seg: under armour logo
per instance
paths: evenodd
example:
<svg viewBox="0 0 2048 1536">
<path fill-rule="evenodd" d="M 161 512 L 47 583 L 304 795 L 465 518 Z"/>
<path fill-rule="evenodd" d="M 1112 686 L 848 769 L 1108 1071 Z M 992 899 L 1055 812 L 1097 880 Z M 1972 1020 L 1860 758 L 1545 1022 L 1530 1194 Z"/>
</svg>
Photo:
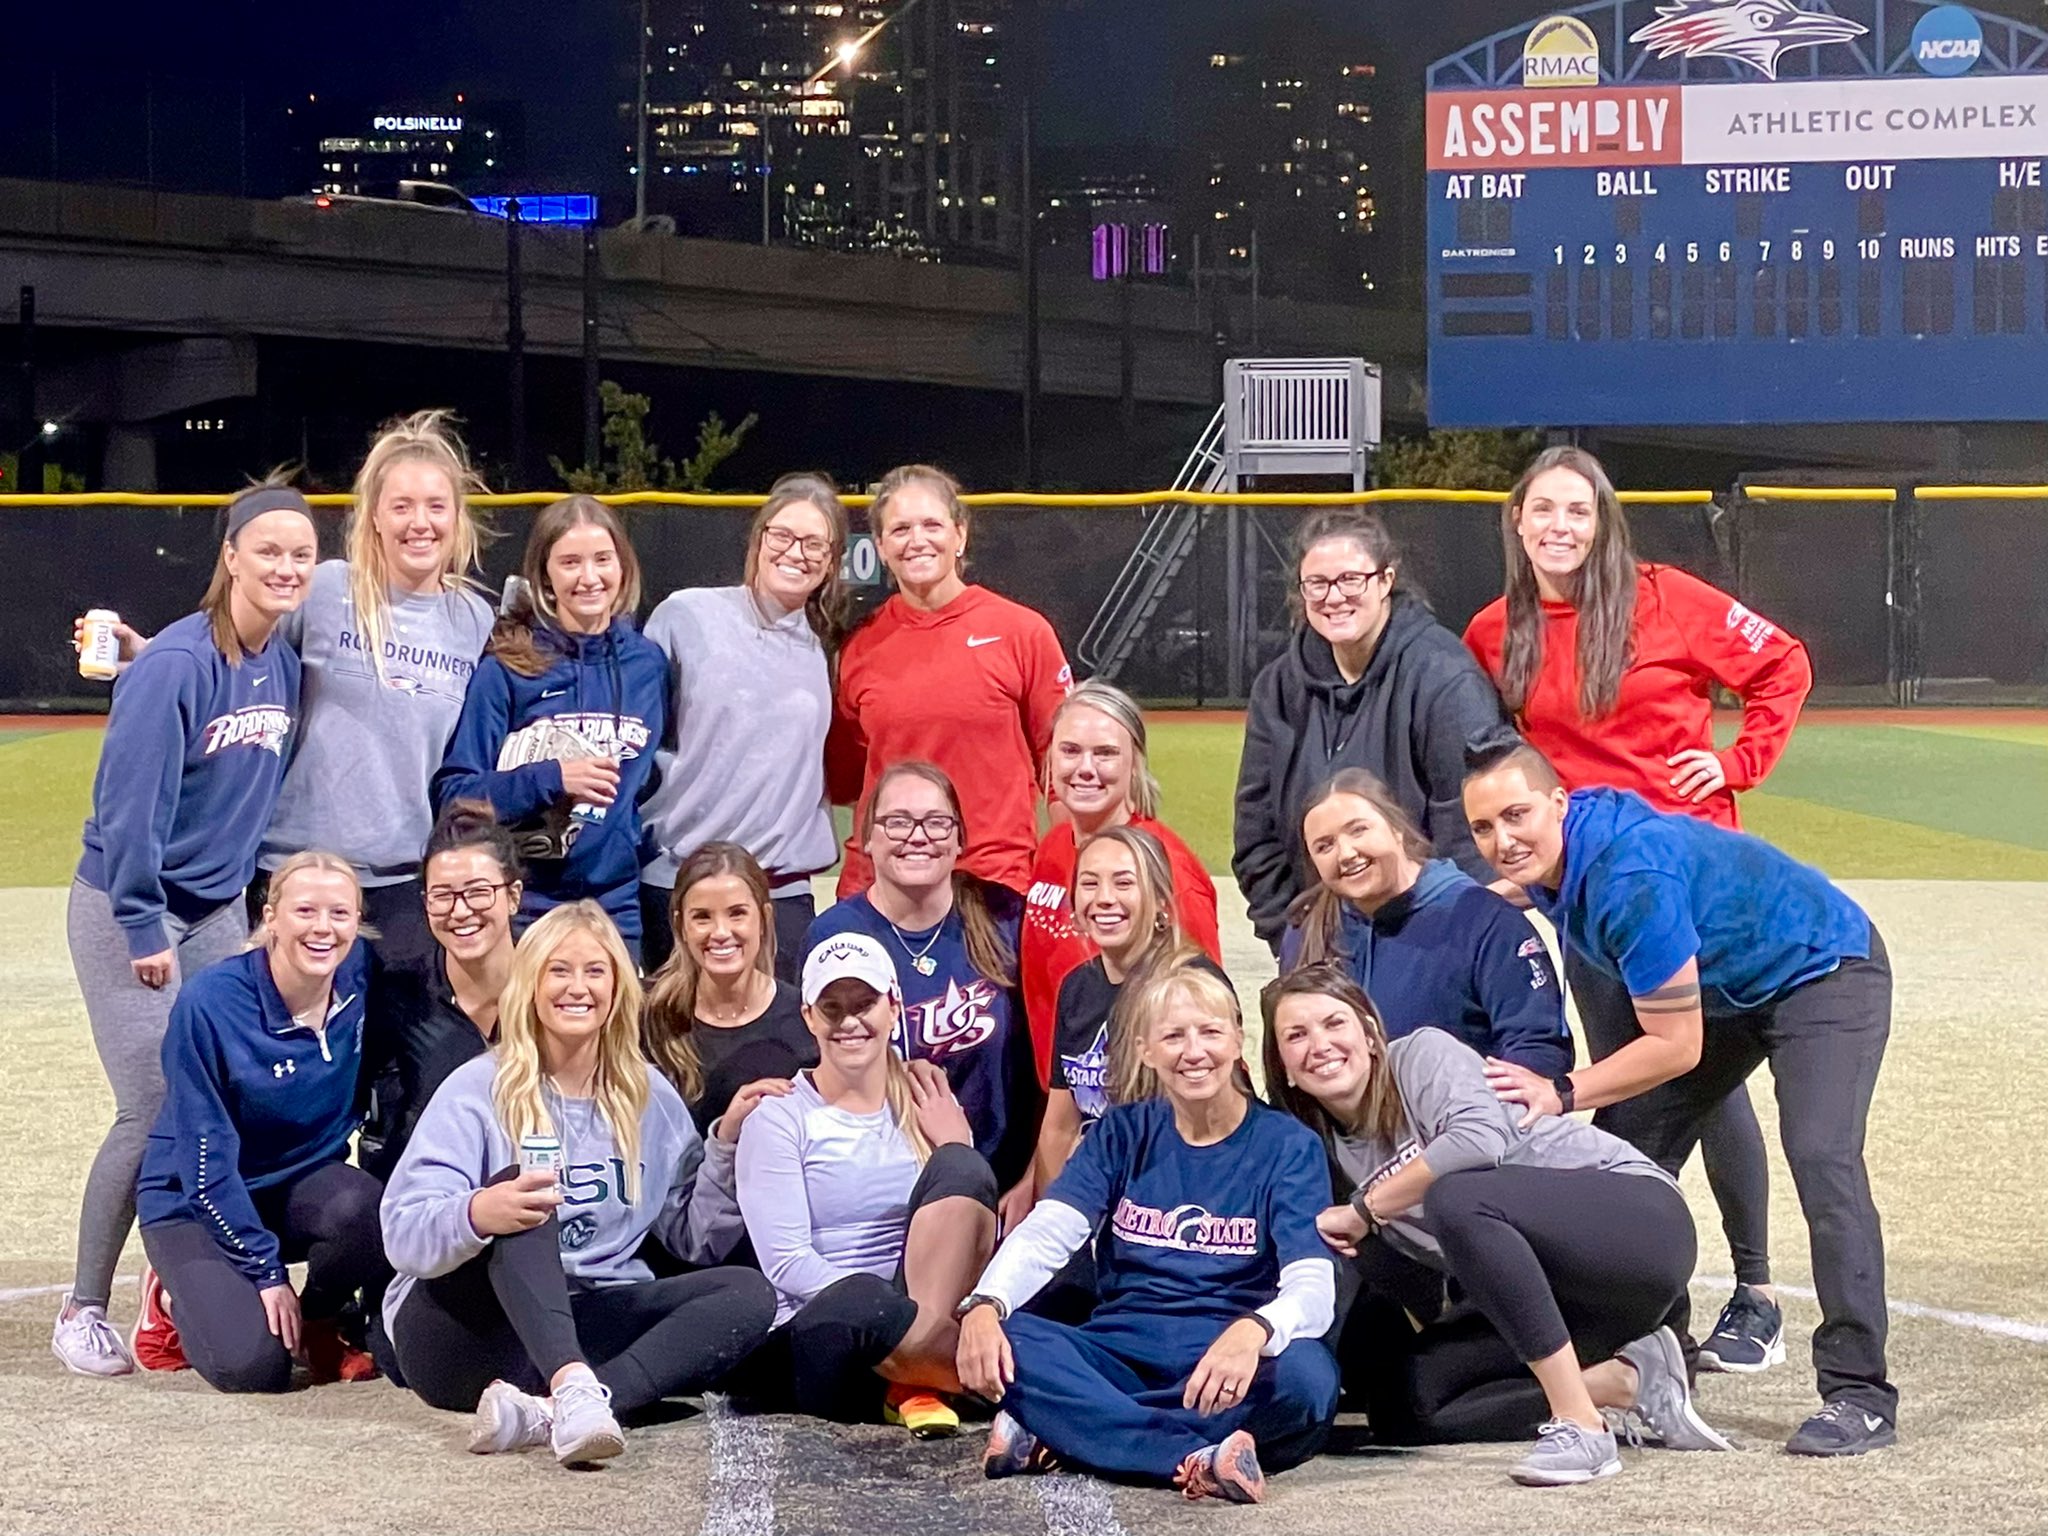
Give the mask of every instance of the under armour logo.
<svg viewBox="0 0 2048 1536">
<path fill-rule="evenodd" d="M 290 1075 L 295 1074 L 296 1066 L 295 1061 L 287 1060 L 272 1064 L 273 1077 L 281 1080 Z"/>
</svg>

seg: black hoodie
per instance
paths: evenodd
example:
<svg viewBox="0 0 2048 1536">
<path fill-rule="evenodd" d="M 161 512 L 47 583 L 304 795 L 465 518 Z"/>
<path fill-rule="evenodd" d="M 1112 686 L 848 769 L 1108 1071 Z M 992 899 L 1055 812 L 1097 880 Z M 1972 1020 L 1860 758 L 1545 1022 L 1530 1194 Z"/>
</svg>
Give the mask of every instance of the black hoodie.
<svg viewBox="0 0 2048 1536">
<path fill-rule="evenodd" d="M 1287 650 L 1261 671 L 1252 688 L 1237 791 L 1232 867 L 1259 937 L 1277 945 L 1289 904 L 1316 880 L 1300 834 L 1309 795 L 1338 768 L 1361 767 L 1377 775 L 1444 856 L 1484 884 L 1496 878 L 1474 847 L 1462 809 L 1461 790 L 1467 744 L 1508 730 L 1498 693 L 1455 634 L 1438 623 L 1425 603 L 1411 593 L 1396 591 L 1386 627 L 1361 679 L 1345 683 L 1328 642 L 1302 624 Z"/>
</svg>

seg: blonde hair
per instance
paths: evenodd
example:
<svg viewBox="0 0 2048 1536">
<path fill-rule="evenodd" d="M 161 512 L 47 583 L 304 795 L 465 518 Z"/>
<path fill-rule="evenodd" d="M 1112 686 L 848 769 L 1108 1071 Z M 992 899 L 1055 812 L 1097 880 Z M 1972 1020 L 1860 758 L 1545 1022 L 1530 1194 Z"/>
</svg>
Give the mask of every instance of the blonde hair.
<svg viewBox="0 0 2048 1536">
<path fill-rule="evenodd" d="M 499 1123 L 514 1144 L 527 1134 L 562 1134 L 547 1107 L 543 1077 L 538 994 L 540 979 L 557 950 L 574 934 L 587 934 L 602 947 L 614 973 L 611 1007 L 601 1025 L 593 1097 L 610 1130 L 625 1177 L 624 1197 L 630 1202 L 638 1199 L 640 1123 L 650 1097 L 649 1067 L 639 1052 L 639 1034 L 643 997 L 633 963 L 613 921 L 596 902 L 586 899 L 554 908 L 537 920 L 520 940 L 500 1005 L 492 1101 Z"/>
<path fill-rule="evenodd" d="M 279 895 L 293 877 L 311 870 L 345 875 L 356 894 L 359 938 L 373 940 L 381 936 L 375 928 L 363 920 L 363 896 L 359 875 L 352 863 L 338 855 L 322 850 L 305 850 L 288 856 L 269 877 L 263 904 L 266 912 L 277 908 Z M 250 933 L 248 948 L 267 948 L 272 936 L 270 924 L 265 919 Z"/>
<path fill-rule="evenodd" d="M 354 498 L 344 533 L 349 589 L 361 642 L 380 680 L 384 674 L 384 644 L 390 625 L 390 574 L 376 520 L 377 505 L 390 472 L 402 462 L 418 462 L 441 471 L 449 480 L 457 513 L 452 544 L 442 578 L 443 591 L 459 591 L 466 583 L 466 574 L 480 563 L 481 546 L 490 531 L 480 524 L 468 498 L 487 489 L 471 465 L 450 411 L 438 408 L 387 421 L 367 453 L 354 483 Z"/>
<path fill-rule="evenodd" d="M 1076 684 L 1054 713 L 1051 736 L 1056 743 L 1060 722 L 1072 709 L 1085 707 L 1105 716 L 1125 732 L 1132 744 L 1133 758 L 1125 791 L 1126 802 L 1132 815 L 1147 819 L 1159 818 L 1162 791 L 1149 766 L 1147 731 L 1142 711 L 1132 696 L 1106 682 L 1093 679 Z M 1048 800 L 1055 799 L 1052 772 L 1052 755 L 1048 751 L 1043 789 Z"/>
<path fill-rule="evenodd" d="M 891 1044 L 884 1052 L 886 1070 L 885 1103 L 920 1165 L 928 1163 L 934 1149 L 918 1122 L 908 1063 Z M 900 1012 L 905 1007 L 899 991 L 875 996 L 889 996 Z M 807 1027 L 817 1005 L 811 1003 L 803 1005 Z"/>
<path fill-rule="evenodd" d="M 1152 1023 L 1176 1002 L 1188 1003 L 1212 1017 L 1226 1019 L 1239 1036 L 1242 1050 L 1243 1023 L 1241 1008 L 1232 987 L 1212 971 L 1189 961 L 1155 966 L 1127 983 L 1117 1002 L 1120 1030 L 1113 1023 L 1108 1078 L 1113 1103 L 1129 1103 L 1157 1096 L 1160 1090 L 1155 1072 L 1141 1058 L 1146 1035 Z M 1250 1089 L 1241 1060 L 1232 1080 L 1249 1096 Z"/>
<path fill-rule="evenodd" d="M 642 1029 L 644 1053 L 689 1103 L 701 1098 L 707 1085 L 695 1036 L 701 970 L 681 931 L 689 891 L 706 880 L 728 876 L 740 879 L 756 907 L 759 936 L 754 971 L 773 977 L 776 954 L 773 902 L 768 882 L 757 860 L 741 845 L 717 840 L 697 850 L 679 866 L 668 907 L 668 921 L 676 942 L 669 958 L 648 981 Z"/>
</svg>

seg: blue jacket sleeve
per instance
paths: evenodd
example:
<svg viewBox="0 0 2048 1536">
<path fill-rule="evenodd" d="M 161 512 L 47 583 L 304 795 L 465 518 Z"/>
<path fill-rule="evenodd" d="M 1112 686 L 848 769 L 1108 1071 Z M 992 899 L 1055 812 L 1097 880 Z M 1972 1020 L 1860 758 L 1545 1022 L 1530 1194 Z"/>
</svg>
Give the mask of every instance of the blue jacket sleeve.
<svg viewBox="0 0 2048 1536">
<path fill-rule="evenodd" d="M 1562 989 L 1546 948 L 1527 918 L 1501 900 L 1483 932 L 1474 960 L 1474 985 L 1491 1030 L 1490 1054 L 1551 1078 L 1571 1069 L 1574 1048 L 1564 1016 Z"/>
<path fill-rule="evenodd" d="M 123 678 L 104 738 L 94 814 L 99 832 L 113 917 L 125 933 L 131 960 L 159 954 L 172 947 L 164 925 L 163 854 L 176 818 L 188 739 L 198 723 L 201 681 L 191 656 L 167 650 L 153 667 L 147 650 Z"/>
<path fill-rule="evenodd" d="M 239 1134 L 228 1111 L 221 1088 L 226 1072 L 213 1022 L 187 992 L 174 1003 L 160 1058 L 166 1083 L 165 1113 L 176 1136 L 179 1181 L 195 1214 L 235 1268 L 260 1289 L 286 1283 L 276 1237 L 262 1224 L 239 1172 Z"/>
<path fill-rule="evenodd" d="M 564 796 L 559 762 L 532 763 L 503 772 L 496 768 L 499 753 L 512 728 L 512 701 L 510 675 L 500 662 L 488 655 L 479 664 L 467 690 L 461 715 L 430 789 L 436 815 L 452 800 L 470 798 L 489 800 L 501 822 L 512 824 L 535 817 Z"/>
</svg>

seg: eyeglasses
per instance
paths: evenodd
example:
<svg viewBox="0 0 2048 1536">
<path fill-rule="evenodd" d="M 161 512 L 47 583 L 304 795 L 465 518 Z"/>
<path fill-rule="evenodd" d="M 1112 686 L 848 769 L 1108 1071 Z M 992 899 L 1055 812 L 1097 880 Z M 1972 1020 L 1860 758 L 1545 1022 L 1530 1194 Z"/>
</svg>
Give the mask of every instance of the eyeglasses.
<svg viewBox="0 0 2048 1536">
<path fill-rule="evenodd" d="M 812 536 L 801 537 L 789 530 L 779 527 L 771 526 L 764 529 L 761 536 L 761 551 L 772 558 L 785 554 L 793 547 L 798 549 L 807 561 L 818 561 L 825 559 L 830 554 L 831 544 L 828 539 Z"/>
<path fill-rule="evenodd" d="M 879 817 L 877 823 L 892 842 L 908 843 L 920 830 L 929 841 L 937 843 L 951 839 L 961 825 L 957 818 L 949 814 L 935 813 L 919 816 L 898 812 Z"/>
<path fill-rule="evenodd" d="M 430 915 L 439 917 L 451 914 L 458 900 L 472 913 L 482 914 L 491 910 L 496 903 L 498 892 L 508 889 L 510 882 L 493 883 L 477 882 L 459 889 L 443 888 L 430 888 L 424 894 L 425 909 Z"/>
<path fill-rule="evenodd" d="M 1364 571 L 1349 571 L 1340 573 L 1334 577 L 1311 576 L 1299 580 L 1298 588 L 1308 602 L 1322 602 L 1334 590 L 1346 598 L 1356 598 L 1362 595 L 1373 578 L 1385 573 L 1385 568 Z"/>
</svg>

